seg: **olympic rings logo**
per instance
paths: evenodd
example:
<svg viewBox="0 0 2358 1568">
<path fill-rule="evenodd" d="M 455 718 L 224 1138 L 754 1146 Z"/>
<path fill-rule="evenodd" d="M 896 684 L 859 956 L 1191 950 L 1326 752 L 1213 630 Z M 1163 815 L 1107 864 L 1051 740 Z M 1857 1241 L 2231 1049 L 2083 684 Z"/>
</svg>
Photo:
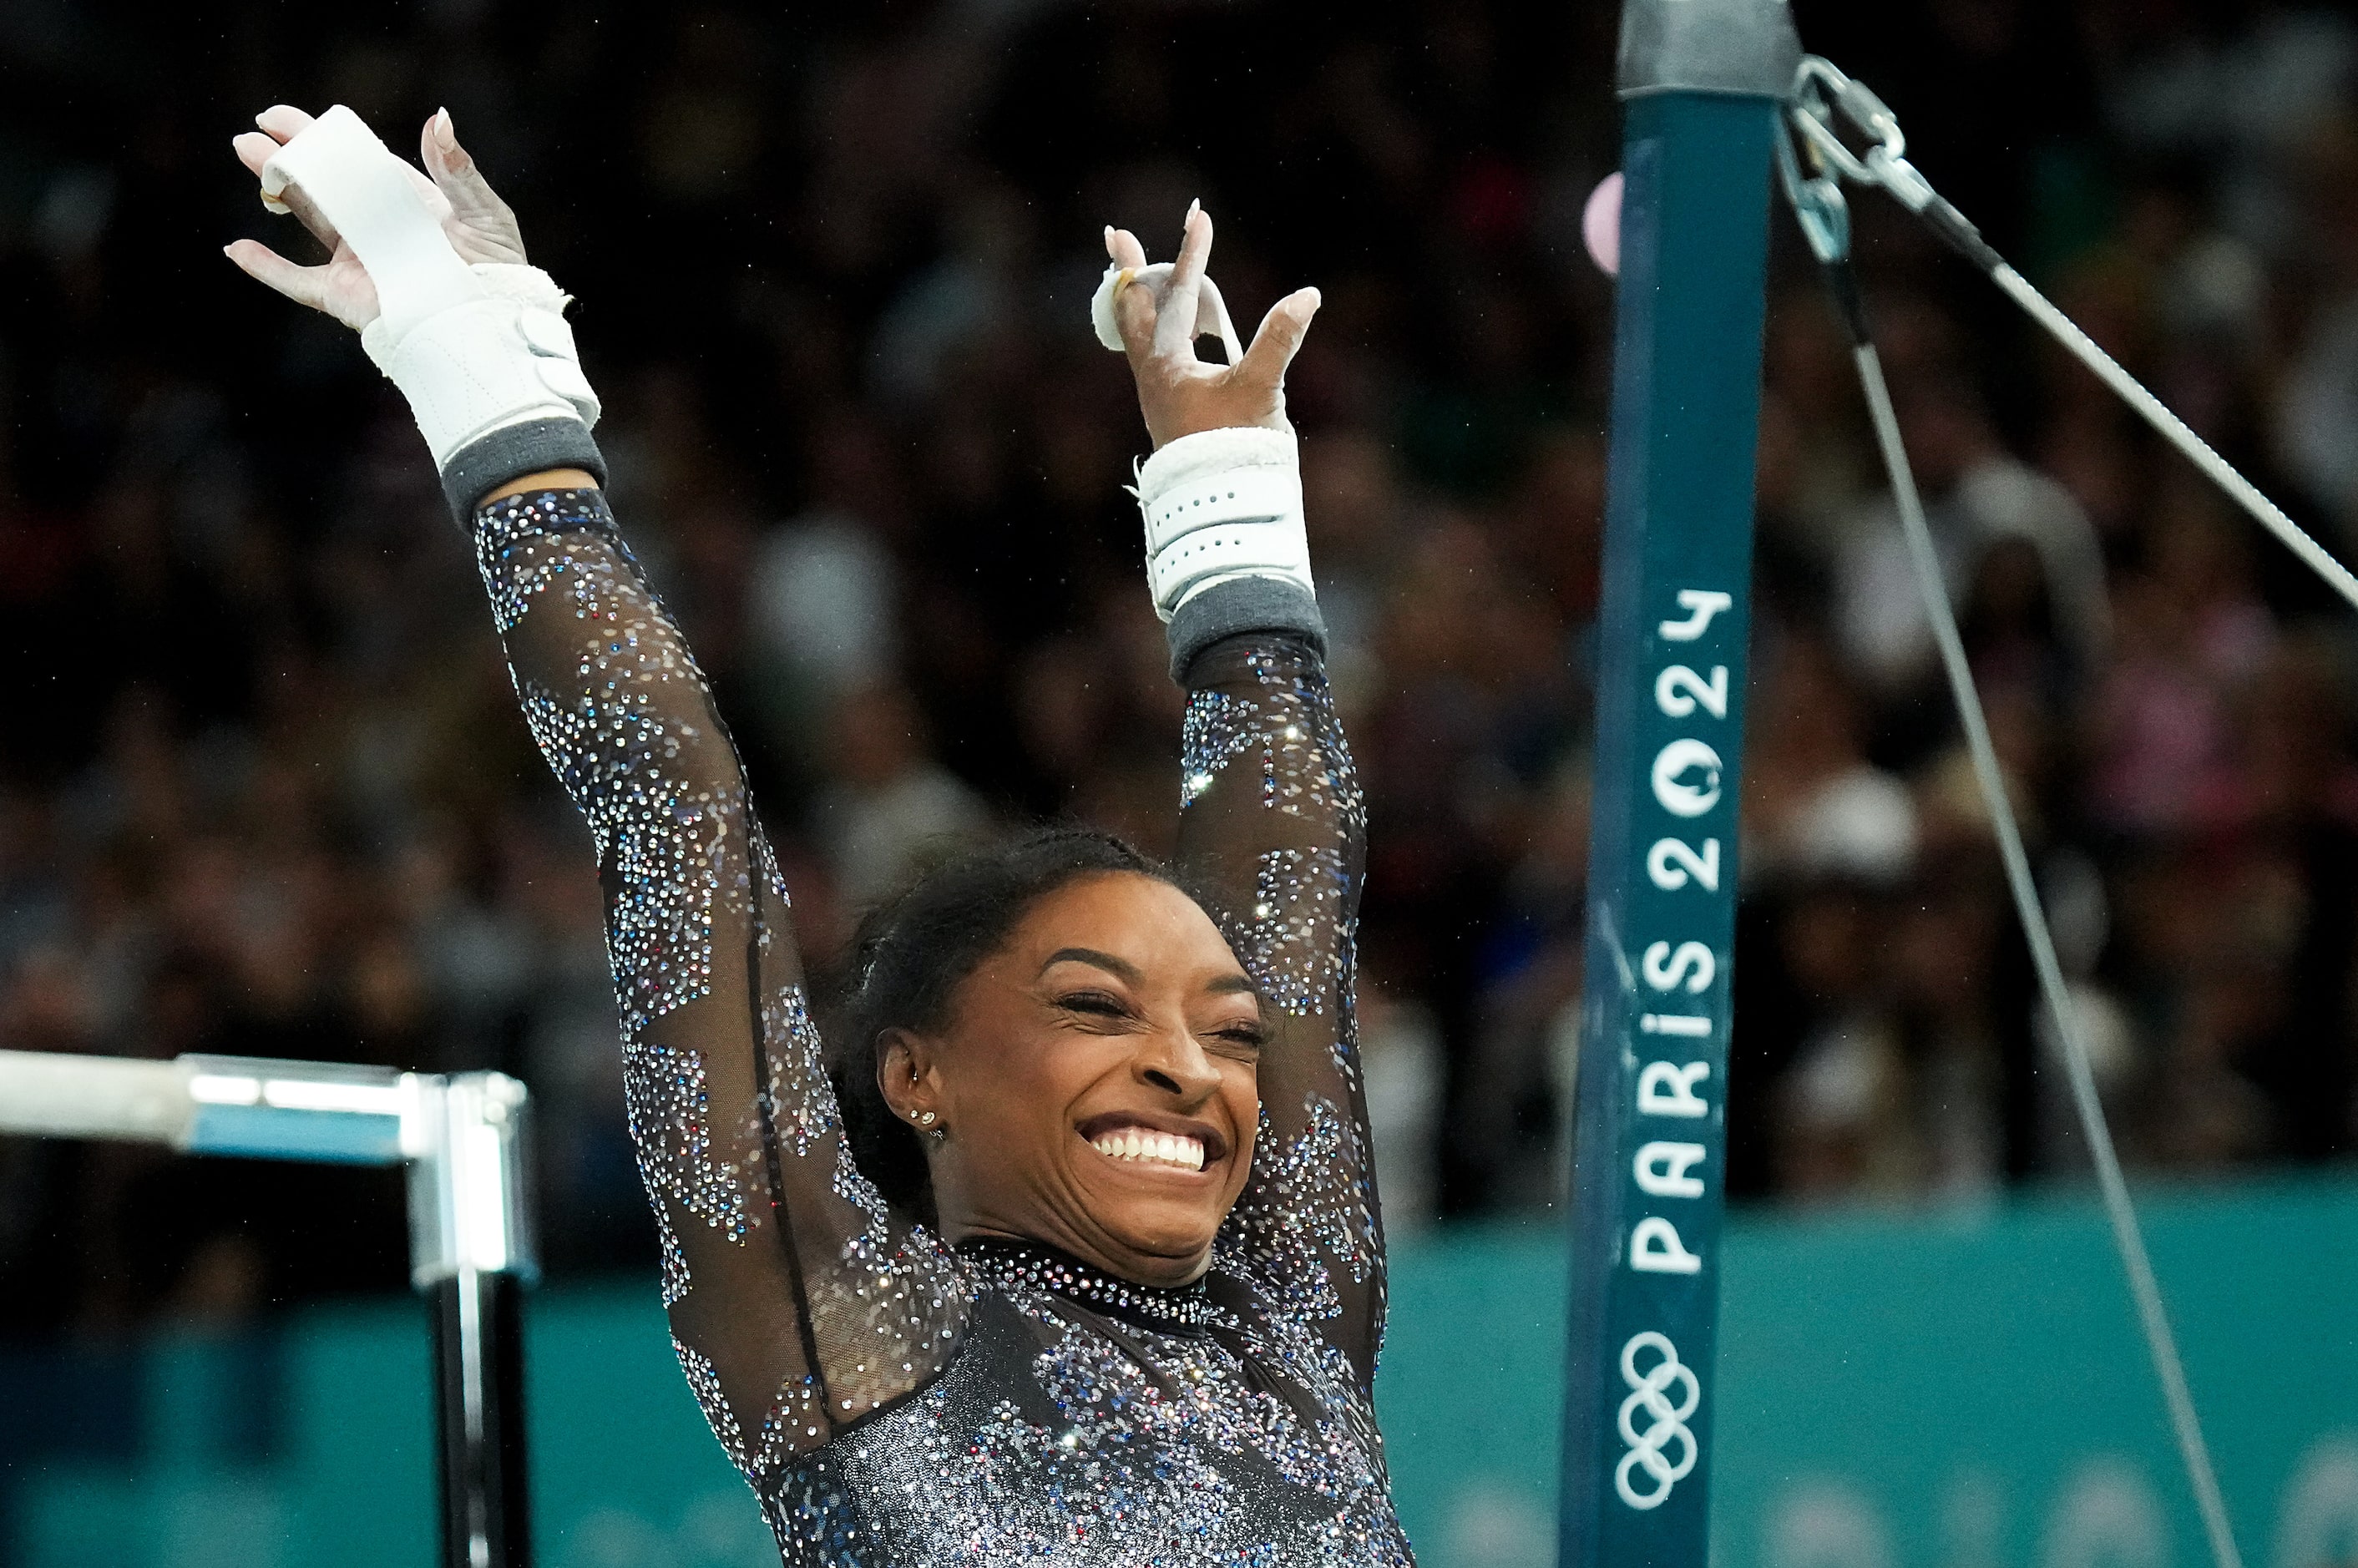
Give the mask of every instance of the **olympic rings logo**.
<svg viewBox="0 0 2358 1568">
<path fill-rule="evenodd" d="M 1681 1362 L 1671 1340 L 1660 1332 L 1645 1331 L 1630 1337 L 1620 1355 L 1620 1369 L 1626 1384 L 1633 1390 L 1618 1408 L 1618 1432 L 1629 1449 L 1614 1470 L 1616 1488 L 1623 1501 L 1634 1509 L 1650 1510 L 1666 1500 L 1675 1484 L 1691 1473 L 1700 1455 L 1696 1440 L 1684 1422 L 1699 1406 L 1701 1388 L 1693 1370 Z M 1661 1357 L 1642 1375 L 1637 1368 L 1640 1351 L 1651 1349 Z M 1641 1469 L 1652 1487 L 1644 1492 L 1632 1485 L 1632 1471 Z M 1636 1426 L 1635 1417 L 1642 1409 L 1650 1422 L 1641 1433 Z M 1682 1389 L 1676 1406 L 1664 1395 L 1675 1386 Z M 1677 1444 L 1677 1459 L 1665 1458 L 1665 1449 Z"/>
</svg>

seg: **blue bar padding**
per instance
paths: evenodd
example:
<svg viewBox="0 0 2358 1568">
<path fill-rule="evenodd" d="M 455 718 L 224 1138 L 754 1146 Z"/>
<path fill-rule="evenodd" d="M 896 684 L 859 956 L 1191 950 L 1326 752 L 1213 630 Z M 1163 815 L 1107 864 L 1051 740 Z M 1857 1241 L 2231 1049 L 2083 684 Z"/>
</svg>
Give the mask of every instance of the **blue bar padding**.
<svg viewBox="0 0 2358 1568">
<path fill-rule="evenodd" d="M 359 1112 L 279 1108 L 272 1107 L 205 1105 L 198 1108 L 188 1146 L 189 1152 L 314 1162 L 393 1165 L 403 1162 L 400 1117 Z"/>
</svg>

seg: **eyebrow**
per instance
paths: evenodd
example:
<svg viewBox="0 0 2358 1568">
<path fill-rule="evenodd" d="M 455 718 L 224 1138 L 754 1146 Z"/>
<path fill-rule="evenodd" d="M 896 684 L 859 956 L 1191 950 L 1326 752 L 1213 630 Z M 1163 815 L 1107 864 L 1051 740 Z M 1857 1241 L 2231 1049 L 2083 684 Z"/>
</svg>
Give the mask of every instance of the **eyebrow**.
<svg viewBox="0 0 2358 1568">
<path fill-rule="evenodd" d="M 1052 953 L 1043 963 L 1039 972 L 1043 973 L 1059 962 L 1075 961 L 1102 969 L 1132 985 L 1141 983 L 1142 972 L 1134 965 L 1118 956 L 1086 947 L 1067 946 Z M 1236 973 L 1218 977 L 1206 983 L 1206 991 L 1215 995 L 1247 994 L 1260 998 L 1260 989 L 1246 974 Z"/>
<path fill-rule="evenodd" d="M 1076 961 L 1100 968 L 1132 985 L 1141 982 L 1142 975 L 1137 967 L 1116 956 L 1094 949 L 1069 946 L 1052 953 L 1043 963 L 1040 972 L 1044 973 L 1046 969 L 1062 961 Z"/>
</svg>

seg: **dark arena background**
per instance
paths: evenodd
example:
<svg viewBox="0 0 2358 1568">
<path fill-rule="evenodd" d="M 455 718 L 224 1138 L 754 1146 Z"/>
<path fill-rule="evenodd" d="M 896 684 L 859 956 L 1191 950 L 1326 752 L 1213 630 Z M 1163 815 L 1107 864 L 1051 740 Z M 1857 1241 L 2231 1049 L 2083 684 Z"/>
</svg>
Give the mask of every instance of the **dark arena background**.
<svg viewBox="0 0 2358 1568">
<path fill-rule="evenodd" d="M 1552 1562 L 1565 1311 L 1564 1207 L 1582 982 L 1613 281 L 1590 260 L 1582 213 L 1622 142 L 1614 6 L 0 3 L 0 1049 L 161 1059 L 203 1052 L 466 1072 L 530 1084 L 543 1281 L 528 1300 L 527 1372 L 536 1558 L 550 1568 L 751 1568 L 777 1558 L 754 1507 L 695 1410 L 663 1336 L 654 1241 L 627 1133 L 590 841 L 534 752 L 433 465 L 352 335 L 242 277 L 221 248 L 243 235 L 299 243 L 259 205 L 228 140 L 270 103 L 344 104 L 412 147 L 441 105 L 574 296 L 611 492 L 719 694 L 818 963 L 838 962 L 858 914 L 942 851 L 1028 820 L 1072 819 L 1165 853 L 1182 697 L 1141 588 L 1130 375 L 1090 336 L 1109 220 L 1162 260 L 1199 197 L 1221 224 L 1216 271 L 1241 324 L 1314 282 L 1325 302 L 1289 381 L 1331 663 L 1371 817 L 1360 1028 L 1394 1260 L 1381 1407 L 1399 1510 L 1427 1568 Z M 1772 211 L 1715 1387 L 1713 1558 L 1725 1568 L 2163 1568 L 2203 1560 L 2203 1535 L 2106 1238 L 2062 1075 L 1835 316 L 1781 199 Z M 2277 1568 L 2358 1563 L 2358 623 L 2352 611 L 1894 204 L 1856 193 L 1856 262 L 1989 718 L 2245 1553 Z M 431 1379 L 396 1172 L 182 1158 L 155 1146 L 0 1138 L 0 1568 L 415 1568 L 436 1552 Z M 1909 157 L 2014 264 L 2340 557 L 2358 557 L 2358 14 L 2215 0 L 1795 0 L 1803 45 L 1873 85 L 1909 132 Z"/>
</svg>

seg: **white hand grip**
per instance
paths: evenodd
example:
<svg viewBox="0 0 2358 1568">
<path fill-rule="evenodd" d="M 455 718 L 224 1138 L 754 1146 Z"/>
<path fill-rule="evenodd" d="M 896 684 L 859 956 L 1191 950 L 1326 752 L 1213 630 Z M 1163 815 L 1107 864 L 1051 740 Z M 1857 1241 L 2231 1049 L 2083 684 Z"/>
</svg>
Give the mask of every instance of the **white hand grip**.
<svg viewBox="0 0 2358 1568">
<path fill-rule="evenodd" d="M 262 187 L 265 198 L 277 199 L 290 184 L 300 189 L 352 249 L 375 285 L 386 330 L 398 338 L 416 322 L 449 307 L 482 297 L 486 291 L 454 250 L 416 185 L 416 176 L 351 109 L 336 104 L 276 152 L 263 168 Z"/>
<path fill-rule="evenodd" d="M 1241 360 L 1244 351 L 1217 285 L 1206 274 L 1200 280 L 1194 336 L 1217 336 L 1222 343 L 1228 363 L 1234 365 Z M 1109 265 L 1091 301 L 1091 320 L 1097 337 L 1103 347 L 1117 352 L 1125 351 L 1112 304 L 1126 269 Z M 1150 287 L 1161 302 L 1175 264 L 1164 262 L 1130 270 L 1129 287 Z"/>
<path fill-rule="evenodd" d="M 262 183 L 266 199 L 298 187 L 352 249 L 375 286 L 381 314 L 362 330 L 362 348 L 406 395 L 438 468 L 470 484 L 480 477 L 460 455 L 501 429 L 551 421 L 597 422 L 600 405 L 579 365 L 571 330 L 562 318 L 568 298 L 541 271 L 518 264 L 465 264 L 458 255 L 421 187 L 423 176 L 391 153 L 352 110 L 338 104 L 278 149 L 264 167 Z"/>
</svg>

